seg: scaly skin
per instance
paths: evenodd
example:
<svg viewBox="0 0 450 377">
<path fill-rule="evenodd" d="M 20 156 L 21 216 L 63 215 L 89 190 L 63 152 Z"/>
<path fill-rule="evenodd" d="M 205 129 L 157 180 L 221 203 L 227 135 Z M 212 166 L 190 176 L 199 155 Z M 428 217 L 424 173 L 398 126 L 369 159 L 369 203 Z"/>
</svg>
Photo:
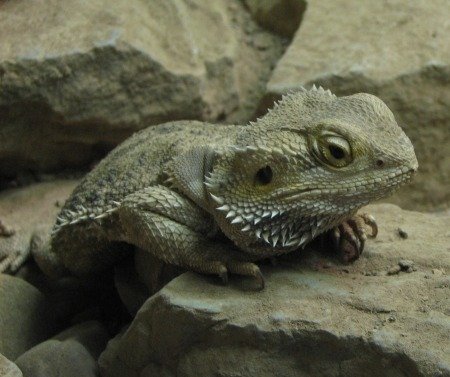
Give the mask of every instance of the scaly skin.
<svg viewBox="0 0 450 377">
<path fill-rule="evenodd" d="M 222 126 L 192 121 L 168 123 L 143 130 L 126 141 L 112 152 L 83 180 L 70 197 L 57 220 L 49 247 L 36 258 L 45 271 L 52 273 L 71 272 L 77 274 L 91 273 L 110 266 L 122 254 L 123 242 L 140 247 L 164 262 L 203 273 L 217 274 L 226 280 L 228 273 L 255 276 L 263 283 L 262 275 L 255 261 L 293 251 L 304 246 L 320 234 L 331 230 L 335 242 L 347 261 L 356 259 L 362 251 L 366 237 L 364 225 L 369 224 L 376 233 L 376 225 L 368 215 L 355 215 L 357 210 L 372 201 L 387 196 L 410 179 L 418 166 L 412 144 L 396 122 L 392 113 L 380 99 L 366 93 L 339 98 L 321 88 L 314 88 L 286 95 L 265 117 L 246 126 Z"/>
</svg>

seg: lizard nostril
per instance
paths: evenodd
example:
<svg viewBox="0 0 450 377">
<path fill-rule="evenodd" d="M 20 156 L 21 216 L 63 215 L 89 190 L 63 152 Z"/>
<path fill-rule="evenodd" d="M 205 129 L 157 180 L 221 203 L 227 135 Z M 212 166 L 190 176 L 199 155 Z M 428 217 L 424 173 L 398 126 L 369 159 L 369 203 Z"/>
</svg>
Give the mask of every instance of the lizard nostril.
<svg viewBox="0 0 450 377">
<path fill-rule="evenodd" d="M 379 158 L 376 162 L 377 167 L 381 167 L 380 168 L 384 166 L 385 163 L 384 160 L 380 159 Z"/>
</svg>

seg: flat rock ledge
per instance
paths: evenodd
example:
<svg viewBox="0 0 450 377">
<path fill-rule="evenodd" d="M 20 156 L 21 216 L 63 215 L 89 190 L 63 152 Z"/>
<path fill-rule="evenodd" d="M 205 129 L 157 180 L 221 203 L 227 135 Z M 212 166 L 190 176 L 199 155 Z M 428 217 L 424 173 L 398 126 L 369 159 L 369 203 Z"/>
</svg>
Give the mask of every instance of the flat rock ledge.
<svg viewBox="0 0 450 377">
<path fill-rule="evenodd" d="M 309 376 L 450 376 L 450 344 L 447 337 L 450 332 L 450 279 L 447 274 L 450 268 L 449 225 L 450 213 L 428 214 L 405 211 L 394 205 L 385 204 L 365 208 L 377 217 L 380 227 L 379 238 L 368 242 L 363 256 L 353 265 L 343 266 L 320 254 L 306 252 L 300 257 L 283 260 L 276 266 L 265 266 L 266 287 L 264 291 L 255 291 L 251 280 L 232 277 L 229 286 L 223 286 L 214 278 L 191 273 L 184 274 L 174 280 L 142 306 L 131 325 L 109 343 L 99 360 L 101 375 L 105 377 L 128 376 Z"/>
</svg>

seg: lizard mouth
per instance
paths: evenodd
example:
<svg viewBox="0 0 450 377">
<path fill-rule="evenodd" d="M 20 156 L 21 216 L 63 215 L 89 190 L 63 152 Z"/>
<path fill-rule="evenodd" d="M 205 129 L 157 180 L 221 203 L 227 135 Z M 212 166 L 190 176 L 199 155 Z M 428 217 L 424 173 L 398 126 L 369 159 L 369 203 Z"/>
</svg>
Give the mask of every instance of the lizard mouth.
<svg viewBox="0 0 450 377">
<path fill-rule="evenodd" d="M 238 229 L 249 235 L 247 239 L 248 246 L 254 246 L 257 250 L 262 244 L 277 250 L 292 250 L 304 246 L 317 235 L 328 229 L 345 214 L 341 211 L 335 213 L 328 211 L 322 214 L 316 200 L 335 201 L 347 204 L 345 213 L 350 212 L 374 200 L 387 196 L 411 179 L 417 169 L 403 167 L 385 171 L 384 175 L 374 176 L 364 184 L 356 186 L 354 181 L 348 183 L 342 182 L 342 187 L 338 189 L 331 187 L 312 187 L 298 186 L 278 188 L 270 194 L 272 205 L 263 205 L 259 206 L 254 203 L 249 205 L 243 205 L 237 202 L 229 202 L 226 197 L 220 197 L 210 194 L 214 201 L 220 206 L 215 209 L 221 212 L 224 220 L 235 229 L 232 234 Z M 312 206 L 317 208 L 313 215 L 306 210 Z M 302 208 L 302 203 L 308 203 L 309 207 Z M 332 208 L 339 208 L 338 204 Z"/>
<path fill-rule="evenodd" d="M 283 203 L 292 203 L 307 198 L 307 197 L 312 198 L 316 196 L 321 196 L 335 194 L 335 195 L 354 196 L 359 189 L 363 195 L 366 191 L 372 193 L 373 190 L 377 190 L 381 196 L 386 196 L 386 191 L 389 192 L 395 190 L 399 187 L 411 181 L 418 168 L 401 167 L 403 168 L 392 169 L 382 178 L 377 178 L 375 177 L 364 185 L 359 186 L 359 188 L 353 184 L 346 187 L 343 182 L 342 188 L 316 187 L 299 187 L 281 188 L 274 191 L 271 196 L 274 199 L 283 201 Z M 380 185 L 382 185 L 385 190 L 380 190 Z"/>
<path fill-rule="evenodd" d="M 290 201 L 295 201 L 303 197 L 306 193 L 310 193 L 314 191 L 316 189 L 310 188 L 303 188 L 294 187 L 290 188 L 282 188 L 274 191 L 271 196 L 273 198 L 285 201 L 292 202 Z"/>
<path fill-rule="evenodd" d="M 387 194 L 393 193 L 395 191 L 401 186 L 410 182 L 415 174 L 417 170 L 416 168 L 408 168 L 404 167 L 404 168 L 397 169 L 389 173 L 385 179 L 384 188 L 386 190 L 380 190 L 380 197 L 384 197 Z M 383 196 L 383 191 L 385 191 L 384 194 Z"/>
<path fill-rule="evenodd" d="M 381 185 L 386 189 L 391 190 L 396 188 L 411 181 L 417 169 L 413 168 L 404 167 L 402 168 L 393 169 L 387 172 L 382 179 Z M 377 179 L 375 179 L 370 182 L 374 185 L 377 183 Z M 380 185 L 379 180 L 378 181 L 378 185 Z"/>
</svg>

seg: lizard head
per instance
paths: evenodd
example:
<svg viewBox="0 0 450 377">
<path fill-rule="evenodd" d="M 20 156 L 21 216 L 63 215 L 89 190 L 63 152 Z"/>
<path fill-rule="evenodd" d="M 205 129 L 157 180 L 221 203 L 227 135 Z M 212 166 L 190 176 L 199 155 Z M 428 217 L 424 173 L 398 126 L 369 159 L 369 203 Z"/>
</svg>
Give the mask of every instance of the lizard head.
<svg viewBox="0 0 450 377">
<path fill-rule="evenodd" d="M 338 225 L 341 221 L 369 202 L 387 196 L 404 183 L 408 182 L 419 166 L 411 142 L 396 122 L 392 112 L 380 99 L 372 95 L 361 93 L 345 97 L 337 97 L 328 91 L 314 87 L 310 91 L 304 90 L 284 96 L 268 114 L 242 129 L 237 138 L 236 145 L 225 151 L 218 159 L 206 183 L 211 196 L 216 202 L 216 219 L 224 232 L 240 246 L 257 252 L 262 246 L 287 251 L 305 245 L 318 234 Z"/>
</svg>

